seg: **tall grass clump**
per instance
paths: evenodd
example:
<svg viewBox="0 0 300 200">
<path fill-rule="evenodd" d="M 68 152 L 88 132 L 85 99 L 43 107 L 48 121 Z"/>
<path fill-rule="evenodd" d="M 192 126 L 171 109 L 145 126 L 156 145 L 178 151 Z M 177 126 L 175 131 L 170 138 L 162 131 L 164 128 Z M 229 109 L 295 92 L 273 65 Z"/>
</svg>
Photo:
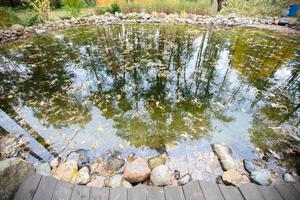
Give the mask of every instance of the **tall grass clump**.
<svg viewBox="0 0 300 200">
<path fill-rule="evenodd" d="M 121 8 L 123 13 L 137 12 L 149 12 L 147 13 L 156 12 L 169 14 L 172 13 L 181 13 L 183 12 L 197 14 L 209 14 L 212 8 L 211 5 L 211 0 L 159 0 L 158 1 L 148 2 L 147 1 L 143 2 L 129 2 L 121 5 Z"/>
<path fill-rule="evenodd" d="M 13 10 L 7 7 L 0 7 L 0 26 L 1 28 L 5 28 L 10 26 L 14 24 L 23 24 L 22 20 L 17 16 Z"/>
<path fill-rule="evenodd" d="M 63 4 L 65 9 L 73 16 L 75 17 L 80 15 L 80 10 L 85 7 L 86 7 L 86 2 L 83 0 L 63 0 Z"/>
<path fill-rule="evenodd" d="M 235 13 L 239 14 L 243 16 L 275 16 L 279 15 L 283 7 L 284 7 L 288 4 L 289 0 L 247 0 L 249 1 L 243 0 L 225 0 L 223 4 L 223 7 L 221 13 L 227 14 L 231 13 Z"/>
</svg>

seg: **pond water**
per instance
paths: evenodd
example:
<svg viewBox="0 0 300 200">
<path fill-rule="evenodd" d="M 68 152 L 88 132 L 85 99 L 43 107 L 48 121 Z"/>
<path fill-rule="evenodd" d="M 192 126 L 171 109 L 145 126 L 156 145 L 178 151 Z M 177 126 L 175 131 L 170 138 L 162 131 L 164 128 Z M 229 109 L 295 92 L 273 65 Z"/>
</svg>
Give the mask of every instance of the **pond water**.
<svg viewBox="0 0 300 200">
<path fill-rule="evenodd" d="M 295 165 L 297 156 L 284 151 L 299 146 L 299 141 L 291 140 L 288 136 L 299 133 L 300 77 L 299 73 L 300 53 L 300 39 L 295 36 L 249 28 L 214 28 L 179 25 L 108 25 L 97 27 L 85 27 L 60 31 L 13 43 L 0 47 L 0 105 L 2 110 L 29 132 L 53 154 L 65 153 L 75 149 L 87 149 L 92 160 L 111 150 L 119 151 L 124 159 L 131 152 L 144 156 L 149 156 L 167 152 L 170 166 L 188 171 L 196 178 L 209 179 L 222 172 L 211 151 L 210 143 L 225 143 L 231 148 L 236 159 L 256 159 L 263 153 L 270 153 L 281 162 L 269 158 L 268 162 L 274 167 Z"/>
</svg>

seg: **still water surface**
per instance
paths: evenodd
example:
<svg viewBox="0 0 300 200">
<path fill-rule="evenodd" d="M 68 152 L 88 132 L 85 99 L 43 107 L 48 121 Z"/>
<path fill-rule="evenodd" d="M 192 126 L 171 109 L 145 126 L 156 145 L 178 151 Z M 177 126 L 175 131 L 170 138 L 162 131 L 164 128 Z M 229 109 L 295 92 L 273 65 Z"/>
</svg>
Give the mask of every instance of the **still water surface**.
<svg viewBox="0 0 300 200">
<path fill-rule="evenodd" d="M 221 172 L 218 164 L 213 162 L 210 143 L 225 143 L 231 147 L 237 159 L 249 159 L 258 158 L 257 149 L 265 152 L 269 149 L 279 152 L 295 144 L 283 139 L 290 133 L 299 133 L 300 40 L 295 36 L 254 29 L 237 28 L 229 29 L 186 26 L 146 25 L 106 25 L 108 26 L 78 28 L 50 33 L 46 35 L 16 42 L 0 48 L 0 107 L 13 119 L 22 119 L 20 124 L 30 132 L 34 131 L 39 141 L 53 153 L 65 153 L 74 149 L 87 149 L 92 159 L 102 155 L 109 150 L 118 150 L 124 158 L 131 152 L 145 156 L 167 152 L 173 164 L 187 169 L 196 178 L 211 178 L 212 174 Z M 205 164 L 210 163 L 208 169 L 202 169 Z"/>
</svg>

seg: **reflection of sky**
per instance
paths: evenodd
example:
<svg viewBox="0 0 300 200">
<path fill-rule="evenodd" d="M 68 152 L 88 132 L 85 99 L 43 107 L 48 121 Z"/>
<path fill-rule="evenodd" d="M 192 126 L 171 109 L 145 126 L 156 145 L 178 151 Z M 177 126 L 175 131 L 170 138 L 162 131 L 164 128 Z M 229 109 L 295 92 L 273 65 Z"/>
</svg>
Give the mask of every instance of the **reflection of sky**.
<svg viewBox="0 0 300 200">
<path fill-rule="evenodd" d="M 90 121 L 82 126 L 70 124 L 68 127 L 56 128 L 52 126 L 46 126 L 34 115 L 34 109 L 26 106 L 17 106 L 16 111 L 24 117 L 28 124 L 42 136 L 59 154 L 63 149 L 65 153 L 70 150 L 83 148 L 89 150 L 90 155 L 96 157 L 111 149 L 120 150 L 126 157 L 129 153 L 134 152 L 139 155 L 149 156 L 158 153 L 145 146 L 137 148 L 121 138 L 117 136 L 116 121 L 106 118 L 98 105 L 94 105 L 88 100 L 91 95 L 100 95 L 99 81 L 96 76 L 100 77 L 101 86 L 103 91 L 109 91 L 114 90 L 115 78 L 111 72 L 98 63 L 96 71 L 91 70 L 87 47 L 98 56 L 99 60 L 105 60 L 97 45 L 80 46 L 78 50 L 80 58 L 80 63 L 69 61 L 65 67 L 66 72 L 73 75 L 71 79 L 71 85 L 67 92 L 70 98 L 74 98 L 89 108 L 92 117 Z M 212 99 L 209 99 L 207 113 L 204 117 L 211 118 L 212 130 L 206 135 L 197 140 L 183 137 L 171 144 L 166 144 L 166 148 L 171 158 L 180 158 L 187 159 L 192 164 L 196 152 L 210 153 L 210 143 L 225 143 L 229 145 L 237 158 L 256 158 L 254 151 L 255 146 L 251 143 L 249 133 L 256 107 L 251 107 L 256 98 L 257 89 L 249 84 L 238 71 L 230 66 L 231 56 L 231 51 L 227 47 L 218 49 L 218 57 L 214 64 L 213 78 L 210 84 L 209 93 L 213 93 Z M 177 75 L 175 62 L 171 60 L 170 75 L 164 89 L 167 94 L 164 98 L 168 100 L 175 106 L 175 94 L 189 85 L 192 95 L 196 94 L 195 73 L 198 54 L 201 49 L 204 51 L 210 47 L 209 40 L 209 33 L 206 34 L 202 33 L 195 37 L 191 43 L 192 53 L 182 67 L 185 71 L 180 74 L 178 89 L 176 83 Z M 140 117 L 149 124 L 154 122 L 147 111 L 147 102 L 144 96 L 140 95 L 139 100 L 135 102 L 136 89 L 140 92 L 148 92 L 155 82 L 158 71 L 153 61 L 145 70 L 136 69 L 140 79 L 136 88 L 133 71 L 125 72 L 126 84 L 122 86 L 127 98 L 131 104 L 132 109 L 128 112 L 119 114 L 128 119 L 138 111 Z M 285 82 L 292 72 L 288 65 L 277 70 L 272 81 L 276 87 Z M 126 41 L 126 47 L 133 47 L 127 34 L 131 31 L 122 26 L 122 30 L 118 35 L 119 39 Z M 160 33 L 158 29 L 153 32 L 154 47 L 159 48 Z M 233 120 L 225 122 L 213 115 L 219 112 Z M 24 77 L 29 69 L 24 65 L 18 65 L 20 72 Z M 163 59 L 168 60 L 170 46 L 166 43 Z M 147 30 L 140 29 L 138 34 L 147 35 Z M 171 113 L 168 117 L 167 123 L 171 125 Z M 147 43 L 141 42 L 143 48 L 147 48 Z M 230 41 L 226 39 L 226 46 L 230 46 Z M 205 57 L 201 54 L 201 64 Z M 139 43 L 136 37 L 132 42 Z M 187 49 L 182 49 L 186 55 Z M 110 27 L 104 29 L 109 32 Z M 123 52 L 116 52 L 117 56 Z M 132 63 L 136 65 L 140 63 Z"/>
</svg>

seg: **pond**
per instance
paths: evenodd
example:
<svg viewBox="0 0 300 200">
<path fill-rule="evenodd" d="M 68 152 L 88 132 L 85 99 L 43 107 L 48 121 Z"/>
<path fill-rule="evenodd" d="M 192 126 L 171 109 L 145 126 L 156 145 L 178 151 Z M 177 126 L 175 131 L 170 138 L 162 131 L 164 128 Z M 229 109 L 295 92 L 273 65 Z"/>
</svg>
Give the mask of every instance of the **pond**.
<svg viewBox="0 0 300 200">
<path fill-rule="evenodd" d="M 63 154 L 76 149 L 87 149 L 91 160 L 102 156 L 109 151 L 118 151 L 124 159 L 132 152 L 146 157 L 166 152 L 169 157 L 169 165 L 190 172 L 194 178 L 212 179 L 222 171 L 212 152 L 210 145 L 214 143 L 225 143 L 231 148 L 236 159 L 255 159 L 264 156 L 271 168 L 280 169 L 280 166 L 295 167 L 300 160 L 292 151 L 299 146 L 299 140 L 291 139 L 299 134 L 300 76 L 300 38 L 284 34 L 251 28 L 219 28 L 179 25 L 131 25 L 107 25 L 96 27 L 85 27 L 59 31 L 13 43 L 0 47 L 0 103 L 1 109 L 30 133 L 53 154 Z"/>
</svg>

